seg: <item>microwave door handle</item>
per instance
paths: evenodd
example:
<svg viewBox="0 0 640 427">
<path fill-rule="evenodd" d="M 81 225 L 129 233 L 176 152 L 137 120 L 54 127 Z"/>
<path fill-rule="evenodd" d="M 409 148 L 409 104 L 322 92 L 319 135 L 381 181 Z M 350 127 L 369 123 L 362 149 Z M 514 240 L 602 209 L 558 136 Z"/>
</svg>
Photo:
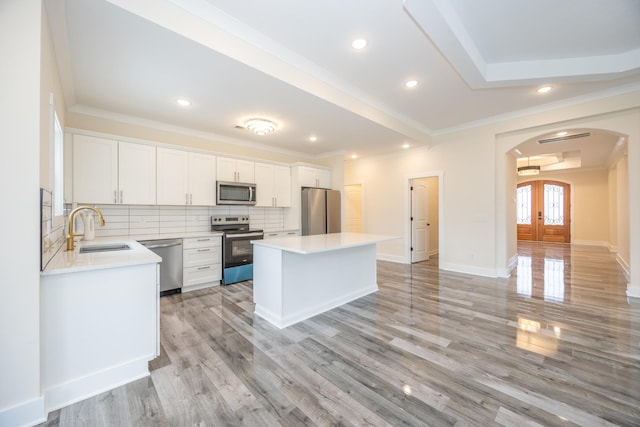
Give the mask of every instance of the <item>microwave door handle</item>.
<svg viewBox="0 0 640 427">
<path fill-rule="evenodd" d="M 253 201 L 254 200 L 253 195 L 253 187 L 251 186 L 249 186 L 249 201 Z"/>
</svg>

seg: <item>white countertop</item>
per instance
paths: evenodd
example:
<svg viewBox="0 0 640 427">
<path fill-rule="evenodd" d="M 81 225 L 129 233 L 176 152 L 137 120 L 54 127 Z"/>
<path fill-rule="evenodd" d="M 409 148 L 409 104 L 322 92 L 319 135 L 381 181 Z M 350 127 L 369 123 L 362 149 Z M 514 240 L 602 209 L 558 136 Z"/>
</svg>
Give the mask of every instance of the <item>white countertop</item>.
<svg viewBox="0 0 640 427">
<path fill-rule="evenodd" d="M 74 252 L 67 251 L 64 245 L 58 251 L 40 274 L 47 275 L 62 274 L 126 266 L 161 262 L 162 259 L 137 241 L 169 239 L 183 239 L 218 236 L 222 236 L 222 232 L 204 231 L 198 232 L 168 233 L 105 237 L 98 237 L 93 240 L 87 241 L 77 238 Z M 78 249 L 84 246 L 99 245 L 109 243 L 127 243 L 132 249 L 104 252 L 86 253 L 80 254 Z"/>
<path fill-rule="evenodd" d="M 134 265 L 158 263 L 163 259 L 134 240 L 108 238 L 106 239 L 98 239 L 90 241 L 81 241 L 76 243 L 76 248 L 72 251 L 66 251 L 65 247 L 61 248 L 48 264 L 45 270 L 40 273 L 44 276 L 49 275 L 73 273 L 78 272 L 120 267 Z M 131 249 L 114 251 L 87 253 L 80 253 L 79 249 L 84 246 L 100 245 L 115 242 L 128 244 Z"/>
<path fill-rule="evenodd" d="M 304 236 L 295 236 L 280 238 L 261 240 L 255 240 L 251 241 L 252 244 L 302 254 L 307 254 L 331 251 L 352 247 L 368 245 L 400 238 L 396 236 L 345 232 L 343 233 L 338 233 Z"/>
</svg>

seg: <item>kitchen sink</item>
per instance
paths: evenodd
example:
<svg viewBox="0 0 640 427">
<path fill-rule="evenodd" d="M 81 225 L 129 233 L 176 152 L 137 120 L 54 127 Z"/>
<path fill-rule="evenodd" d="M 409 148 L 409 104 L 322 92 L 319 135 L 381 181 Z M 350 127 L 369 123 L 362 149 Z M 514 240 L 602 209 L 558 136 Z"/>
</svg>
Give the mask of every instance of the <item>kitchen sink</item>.
<svg viewBox="0 0 640 427">
<path fill-rule="evenodd" d="M 89 245 L 80 247 L 79 252 L 80 254 L 87 253 L 94 253 L 105 252 L 126 250 L 130 250 L 132 248 L 128 244 L 124 243 L 110 243 L 112 244 Z"/>
</svg>

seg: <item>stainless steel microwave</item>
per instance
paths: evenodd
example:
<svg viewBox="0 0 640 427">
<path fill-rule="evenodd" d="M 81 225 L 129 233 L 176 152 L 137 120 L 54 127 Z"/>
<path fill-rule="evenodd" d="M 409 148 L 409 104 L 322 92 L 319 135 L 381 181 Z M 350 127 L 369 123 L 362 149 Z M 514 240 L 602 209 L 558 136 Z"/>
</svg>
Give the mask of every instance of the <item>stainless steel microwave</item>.
<svg viewBox="0 0 640 427">
<path fill-rule="evenodd" d="M 229 182 L 223 181 L 217 181 L 216 202 L 219 205 L 256 205 L 256 184 L 250 183 Z"/>
</svg>

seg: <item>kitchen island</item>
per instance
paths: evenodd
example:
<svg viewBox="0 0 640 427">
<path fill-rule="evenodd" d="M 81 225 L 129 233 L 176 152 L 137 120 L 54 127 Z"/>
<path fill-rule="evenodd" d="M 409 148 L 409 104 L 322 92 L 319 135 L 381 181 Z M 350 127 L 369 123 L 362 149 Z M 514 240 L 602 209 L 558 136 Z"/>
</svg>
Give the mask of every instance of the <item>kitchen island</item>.
<svg viewBox="0 0 640 427">
<path fill-rule="evenodd" d="M 253 291 L 256 314 L 279 328 L 283 328 L 369 294 L 377 291 L 376 254 L 376 243 L 397 239 L 393 236 L 358 233 L 333 233 L 320 235 L 300 236 L 252 241 L 254 248 L 254 264 Z"/>
</svg>

